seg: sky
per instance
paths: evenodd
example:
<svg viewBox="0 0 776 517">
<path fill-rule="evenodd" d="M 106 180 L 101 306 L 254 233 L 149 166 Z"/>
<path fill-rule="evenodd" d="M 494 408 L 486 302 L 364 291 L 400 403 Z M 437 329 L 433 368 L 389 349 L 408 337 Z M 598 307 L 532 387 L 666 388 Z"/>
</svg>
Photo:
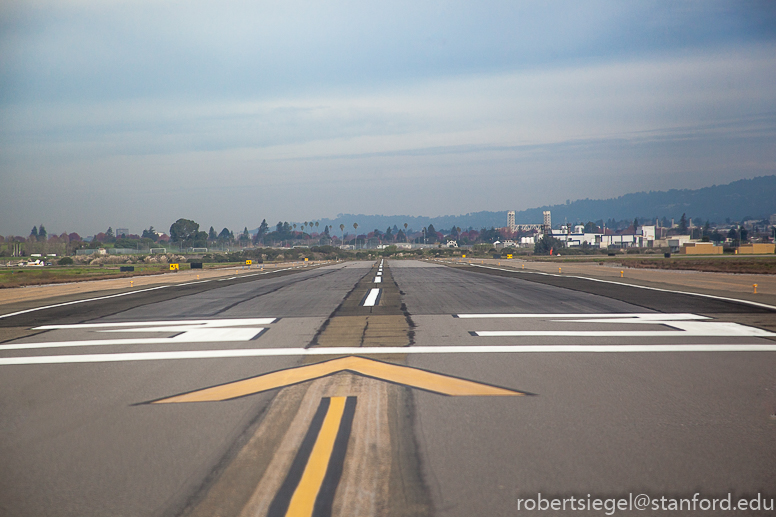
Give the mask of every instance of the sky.
<svg viewBox="0 0 776 517">
<path fill-rule="evenodd" d="M 28 235 L 33 226 L 43 223 L 49 233 L 77 232 L 84 236 L 119 227 L 138 233 L 151 226 L 164 231 L 178 218 L 193 219 L 206 228 L 253 229 L 263 220 L 301 222 L 348 213 L 431 216 L 523 209 L 583 198 L 602 199 L 640 191 L 695 188 L 776 173 L 776 2 L 764 1 L 389 1 L 266 2 L 260 1 L 0 1 L 0 235 Z"/>
</svg>

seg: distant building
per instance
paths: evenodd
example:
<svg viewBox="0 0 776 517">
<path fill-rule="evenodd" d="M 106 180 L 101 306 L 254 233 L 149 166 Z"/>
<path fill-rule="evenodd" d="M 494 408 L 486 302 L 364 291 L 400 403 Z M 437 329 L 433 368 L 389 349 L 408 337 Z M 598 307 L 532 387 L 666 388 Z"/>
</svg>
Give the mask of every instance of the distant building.
<svg viewBox="0 0 776 517">
<path fill-rule="evenodd" d="M 494 244 L 494 248 L 498 249 L 509 248 L 513 248 L 517 247 L 517 245 L 514 241 L 510 240 L 506 240 L 502 242 L 500 241 L 496 241 L 492 244 Z"/>
<path fill-rule="evenodd" d="M 122 235 L 126 236 L 130 236 L 129 229 L 125 228 L 117 228 L 115 232 L 115 236 L 118 238 L 122 236 Z"/>
<path fill-rule="evenodd" d="M 769 222 L 771 226 L 776 226 L 776 214 L 770 215 Z"/>
<path fill-rule="evenodd" d="M 507 214 L 507 228 L 512 232 L 516 231 L 515 230 L 515 212 L 513 211 L 508 211 Z"/>
<path fill-rule="evenodd" d="M 551 220 L 551 212 L 549 211 L 543 211 L 543 222 L 544 230 L 545 234 L 550 232 L 552 227 Z"/>
<path fill-rule="evenodd" d="M 682 247 L 687 243 L 691 241 L 691 235 L 676 235 L 671 237 L 667 241 L 668 245 L 672 252 L 679 252 Z"/>
<path fill-rule="evenodd" d="M 723 247 L 715 245 L 710 242 L 690 242 L 683 245 L 680 251 L 681 254 L 692 255 L 703 254 L 701 255 L 716 254 L 723 254 Z"/>
<path fill-rule="evenodd" d="M 738 247 L 736 251 L 737 254 L 774 254 L 776 251 L 776 245 L 767 243 L 754 243 L 752 244 L 745 244 Z"/>
<path fill-rule="evenodd" d="M 655 240 L 656 236 L 656 227 L 649 225 L 638 226 L 637 233 L 641 234 L 645 240 Z"/>
</svg>

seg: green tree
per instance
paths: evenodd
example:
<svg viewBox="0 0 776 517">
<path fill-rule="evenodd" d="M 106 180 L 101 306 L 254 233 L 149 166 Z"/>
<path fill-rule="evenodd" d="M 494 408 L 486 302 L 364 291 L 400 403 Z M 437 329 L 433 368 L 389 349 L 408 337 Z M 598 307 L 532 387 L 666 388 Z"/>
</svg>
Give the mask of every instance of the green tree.
<svg viewBox="0 0 776 517">
<path fill-rule="evenodd" d="M 250 234 L 246 226 L 241 234 L 240 233 L 239 240 L 240 244 L 244 246 L 248 244 L 249 243 L 251 239 Z"/>
<path fill-rule="evenodd" d="M 208 240 L 212 241 L 216 241 L 218 237 L 218 235 L 215 230 L 213 226 L 211 226 L 208 233 Z"/>
<path fill-rule="evenodd" d="M 134 239 L 124 238 L 118 238 L 114 243 L 114 248 L 137 248 L 138 241 Z"/>
<path fill-rule="evenodd" d="M 438 240 L 437 233 L 433 225 L 434 224 L 429 224 L 426 231 L 426 239 L 428 243 L 434 243 Z"/>
<path fill-rule="evenodd" d="M 356 247 L 357 241 L 357 233 L 358 223 L 353 223 L 354 230 L 356 234 L 354 242 L 354 248 Z"/>
<path fill-rule="evenodd" d="M 40 226 L 39 224 L 38 236 L 38 240 L 41 241 L 45 242 L 47 239 L 47 232 L 42 223 Z"/>
<path fill-rule="evenodd" d="M 37 226 L 34 226 L 30 233 L 30 237 L 31 237 L 35 240 L 39 239 L 38 238 L 38 230 Z"/>
<path fill-rule="evenodd" d="M 556 253 L 562 247 L 562 243 L 548 234 L 546 234 L 535 243 L 534 253 L 537 255 L 548 255 L 551 253 Z"/>
<path fill-rule="evenodd" d="M 230 242 L 231 238 L 231 233 L 229 229 L 225 227 L 222 230 L 218 235 L 217 240 L 222 243 Z"/>
<path fill-rule="evenodd" d="M 150 226 L 148 230 L 143 230 L 141 237 L 141 238 L 146 239 L 150 239 L 154 242 L 158 241 L 158 236 L 153 226 Z"/>
<path fill-rule="evenodd" d="M 184 244 L 188 242 L 192 242 L 199 230 L 199 224 L 191 220 L 181 218 L 171 225 L 170 230 L 170 235 L 172 242 L 180 243 Z"/>
<path fill-rule="evenodd" d="M 269 228 L 268 223 L 267 225 L 266 219 L 263 219 L 261 225 L 260 225 L 256 234 L 254 237 L 254 244 L 262 242 L 263 238 L 267 235 Z"/>
<path fill-rule="evenodd" d="M 688 228 L 688 223 L 685 212 L 683 213 L 680 219 L 679 225 L 678 226 L 678 230 L 683 234 L 687 232 Z"/>
</svg>

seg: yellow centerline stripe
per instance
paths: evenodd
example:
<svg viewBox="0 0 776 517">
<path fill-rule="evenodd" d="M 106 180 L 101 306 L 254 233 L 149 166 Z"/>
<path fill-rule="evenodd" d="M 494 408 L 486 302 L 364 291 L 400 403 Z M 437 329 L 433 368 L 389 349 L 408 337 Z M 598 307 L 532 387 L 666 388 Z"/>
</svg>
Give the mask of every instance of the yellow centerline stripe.
<svg viewBox="0 0 776 517">
<path fill-rule="evenodd" d="M 154 403 L 164 403 L 218 401 L 231 399 L 315 379 L 343 371 L 348 371 L 391 382 L 451 396 L 519 396 L 525 394 L 520 392 L 405 366 L 397 365 L 354 356 L 349 356 L 329 361 L 270 373 L 264 375 L 227 384 L 203 389 L 159 400 Z"/>
<path fill-rule="evenodd" d="M 286 515 L 290 517 L 303 517 L 312 516 L 316 499 L 328 467 L 344 411 L 347 397 L 331 397 L 328 410 L 302 476 L 290 502 Z"/>
</svg>

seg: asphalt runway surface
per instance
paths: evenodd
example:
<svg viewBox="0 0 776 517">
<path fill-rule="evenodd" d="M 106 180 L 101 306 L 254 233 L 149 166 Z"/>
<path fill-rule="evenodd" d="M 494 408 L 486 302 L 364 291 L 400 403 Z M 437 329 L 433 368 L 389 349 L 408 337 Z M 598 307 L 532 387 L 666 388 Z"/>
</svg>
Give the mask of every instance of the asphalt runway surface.
<svg viewBox="0 0 776 517">
<path fill-rule="evenodd" d="M 776 336 L 755 321 L 774 323 L 776 311 L 729 301 L 562 279 L 527 279 L 516 274 L 470 267 L 448 267 L 424 262 L 393 260 L 349 263 L 167 288 L 26 312 L 0 319 L 0 327 L 25 330 L 26 335 L 0 344 L 0 516 L 343 515 L 518 515 L 517 500 L 534 497 L 628 497 L 629 493 L 673 497 L 776 496 Z M 602 511 L 546 512 L 555 515 L 605 515 Z M 766 515 L 772 512 L 736 511 L 737 515 Z M 685 511 L 676 515 L 712 515 L 716 513 Z M 627 509 L 616 515 L 645 515 Z"/>
</svg>

